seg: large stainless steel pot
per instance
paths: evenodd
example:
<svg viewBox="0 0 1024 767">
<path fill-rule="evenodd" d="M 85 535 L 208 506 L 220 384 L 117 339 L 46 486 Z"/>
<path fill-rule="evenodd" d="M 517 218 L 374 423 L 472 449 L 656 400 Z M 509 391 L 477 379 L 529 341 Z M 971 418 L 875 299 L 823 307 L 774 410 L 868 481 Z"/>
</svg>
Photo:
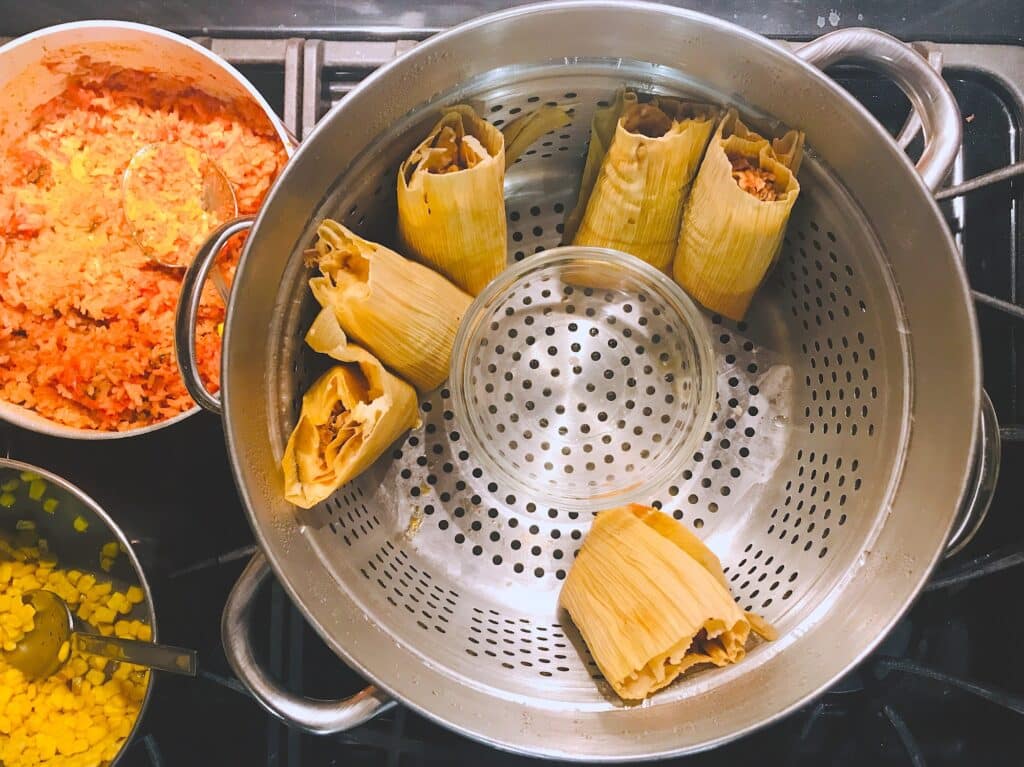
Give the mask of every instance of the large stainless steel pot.
<svg viewBox="0 0 1024 767">
<path fill-rule="evenodd" d="M 202 91 L 229 101 L 250 102 L 265 113 L 289 154 L 296 145 L 286 128 L 257 89 L 229 63 L 191 40 L 158 28 L 134 23 L 99 20 L 64 24 L 41 29 L 0 46 L 0 151 L 25 132 L 34 109 L 60 93 L 66 86 L 67 68 L 55 64 L 71 64 L 81 56 L 89 56 L 93 61 L 148 71 L 155 71 L 193 83 Z M 172 425 L 197 412 L 198 407 L 150 426 L 116 432 L 82 429 L 65 426 L 18 405 L 0 399 L 0 417 L 23 428 L 59 437 L 90 440 L 115 439 L 144 434 Z"/>
<path fill-rule="evenodd" d="M 531 6 L 488 16 L 431 39 L 361 84 L 317 127 L 272 192 L 252 231 L 229 309 L 223 361 L 224 426 L 239 488 L 263 552 L 247 569 L 226 607 L 222 632 L 231 665 L 268 709 L 294 724 L 322 733 L 347 728 L 385 708 L 393 696 L 446 725 L 502 748 L 569 759 L 614 761 L 658 757 L 709 748 L 771 722 L 821 691 L 868 653 L 906 609 L 943 553 L 974 459 L 981 390 L 975 319 L 958 254 L 931 194 L 950 168 L 960 142 L 960 119 L 949 89 L 916 53 L 884 33 L 853 29 L 834 32 L 794 53 L 731 24 L 688 11 L 641 3 L 585 2 Z M 557 590 L 590 519 L 514 497 L 482 473 L 463 449 L 443 389 L 424 397 L 423 426 L 364 476 L 306 515 L 283 502 L 278 462 L 303 391 L 323 365 L 301 343 L 313 312 L 302 257 L 322 216 L 338 217 L 371 238 L 393 236 L 395 168 L 443 105 L 467 99 L 497 124 L 542 102 L 574 105 L 574 124 L 545 138 L 507 176 L 510 249 L 516 259 L 557 242 L 562 211 L 572 204 L 592 109 L 624 82 L 655 92 L 683 93 L 736 105 L 751 118 L 805 128 L 811 152 L 800 173 L 803 190 L 778 267 L 743 324 L 712 320 L 719 358 L 719 408 L 700 455 L 678 480 L 649 499 L 695 526 L 724 561 L 736 598 L 778 625 L 782 639 L 756 648 L 736 667 L 692 675 L 638 707 L 624 706 L 602 684 L 576 633 L 556 610 Z M 247 639 L 252 595 L 270 567 L 328 645 L 377 685 L 344 702 L 309 702 L 282 691 L 257 664 Z M 876 121 L 817 67 L 854 59 L 891 77 L 907 92 L 923 124 L 926 146 L 916 169 Z M 188 307 L 222 237 L 217 237 L 188 274 L 179 322 L 181 364 L 189 371 Z M 194 396 L 212 408 L 219 405 L 189 376 Z"/>
</svg>

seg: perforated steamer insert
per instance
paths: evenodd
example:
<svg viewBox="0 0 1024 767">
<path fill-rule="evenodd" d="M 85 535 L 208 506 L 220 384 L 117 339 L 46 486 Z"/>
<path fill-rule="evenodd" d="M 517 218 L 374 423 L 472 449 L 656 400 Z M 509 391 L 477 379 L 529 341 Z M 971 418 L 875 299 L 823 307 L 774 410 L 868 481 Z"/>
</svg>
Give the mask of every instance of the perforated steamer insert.
<svg viewBox="0 0 1024 767">
<path fill-rule="evenodd" d="M 888 476 L 898 461 L 904 390 L 903 348 L 879 263 L 863 257 L 877 246 L 836 213 L 842 195 L 810 157 L 801 171 L 802 197 L 793 215 L 780 262 L 745 322 L 736 324 L 707 314 L 717 365 L 716 408 L 688 467 L 644 500 L 696 529 L 722 560 L 738 602 L 786 628 L 799 614 L 801 599 L 823 579 L 837 579 L 856 559 L 889 489 L 883 480 L 864 486 L 865 475 Z M 583 700 L 602 699 L 604 684 L 588 655 L 569 645 L 556 604 L 557 592 L 590 524 L 592 513 L 546 507 L 488 475 L 465 447 L 447 386 L 421 400 L 422 424 L 370 472 L 313 511 L 318 526 L 309 530 L 322 554 L 383 622 L 405 637 L 416 629 L 436 652 L 474 659 L 511 690 L 530 690 L 562 701 L 568 689 Z M 506 195 L 510 260 L 514 263 L 560 244 L 564 211 L 574 203 L 576 182 L 592 115 L 624 79 L 564 78 L 576 88 L 559 92 L 503 87 L 475 93 L 470 101 L 497 126 L 543 102 L 571 109 L 573 125 L 547 135 L 508 170 Z M 360 200 L 349 192 L 325 208 L 358 232 L 389 231 L 374 221 L 392 221 L 393 168 L 389 167 Z M 281 379 L 295 422 L 304 392 L 326 363 L 300 344 L 293 345 L 295 374 Z M 634 471 L 643 471 L 643 458 L 620 441 L 607 454 L 617 463 L 635 460 Z M 312 299 L 304 299 L 294 338 L 313 315 Z M 526 338 L 510 340 L 508 353 L 527 348 Z M 671 387 L 662 380 L 655 396 L 671 396 Z M 685 684 L 663 696 L 683 694 Z"/>
<path fill-rule="evenodd" d="M 792 68 L 790 55 L 747 33 L 704 17 L 654 6 L 589 3 L 510 12 L 424 43 L 408 58 L 370 78 L 317 127 L 268 199 L 238 276 L 226 333 L 224 373 L 226 428 L 235 471 L 258 536 L 285 588 L 328 643 L 352 665 L 418 709 L 464 732 L 508 748 L 580 759 L 629 759 L 701 749 L 762 724 L 829 683 L 877 640 L 914 594 L 945 538 L 967 470 L 978 395 L 973 339 L 945 320 L 969 313 L 943 222 L 931 203 L 903 206 L 899 223 L 865 216 L 875 198 L 853 198 L 813 153 L 815 143 L 842 155 L 815 119 L 843 119 L 846 147 L 862 140 L 890 165 L 889 201 L 923 190 L 882 132 L 832 91 L 824 80 Z M 743 324 L 705 315 L 715 358 L 714 409 L 685 466 L 641 499 L 693 528 L 721 558 L 737 602 L 777 625 L 782 639 L 754 647 L 741 664 L 687 675 L 640 707 L 626 707 L 606 686 L 573 628 L 557 608 L 558 593 L 592 521 L 591 510 L 552 505 L 493 474 L 469 448 L 447 386 L 423 397 L 418 427 L 364 475 L 309 512 L 299 513 L 280 498 L 278 461 L 306 390 L 328 363 L 302 343 L 315 309 L 302 256 L 322 218 L 330 215 L 370 239 L 393 243 L 397 166 L 436 120 L 439 106 L 467 100 L 498 127 L 541 104 L 562 105 L 572 114 L 572 125 L 541 138 L 506 174 L 509 262 L 519 263 L 560 244 L 564 214 L 574 203 L 593 111 L 622 86 L 734 105 L 757 127 L 777 129 L 740 97 L 762 98 L 791 74 L 793 87 L 780 115 L 806 96 L 819 106 L 800 114 L 813 146 L 799 173 L 802 189 L 778 263 Z M 244 638 L 248 603 L 261 566 L 248 570 L 226 611 L 225 638 L 234 667 L 269 708 L 318 732 L 350 726 L 380 709 L 380 691 L 318 708 L 287 697 L 256 669 Z M 941 355 L 922 318 L 922 292 L 948 288 Z M 599 47 L 606 30 L 615 29 L 615 49 L 635 58 L 547 59 L 553 51 Z M 643 458 L 620 437 L 594 463 L 643 469 Z M 926 286 L 906 265 L 924 247 L 933 259 Z M 681 60 L 689 74 L 635 60 Z M 952 355 L 966 364 L 939 375 L 937 364 Z M 910 372 L 920 364 L 932 369 L 925 386 Z M 757 54 L 760 65 L 737 69 L 735 61 Z M 858 165 L 850 165 L 843 180 L 857 183 Z"/>
</svg>

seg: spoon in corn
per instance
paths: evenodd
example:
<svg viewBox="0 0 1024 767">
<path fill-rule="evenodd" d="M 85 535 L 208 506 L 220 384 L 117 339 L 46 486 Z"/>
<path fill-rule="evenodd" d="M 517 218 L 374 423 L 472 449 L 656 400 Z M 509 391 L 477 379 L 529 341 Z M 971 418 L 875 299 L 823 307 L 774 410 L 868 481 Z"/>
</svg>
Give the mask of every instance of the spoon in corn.
<svg viewBox="0 0 1024 767">
<path fill-rule="evenodd" d="M 137 640 L 104 636 L 89 632 L 89 627 L 77 618 L 62 598 L 51 591 L 40 589 L 26 592 L 21 599 L 35 609 L 34 628 L 27 632 L 14 649 L 3 653 L 3 660 L 33 680 L 45 678 L 59 671 L 72 655 L 72 648 L 82 653 L 184 675 L 195 676 L 197 671 L 196 651 Z"/>
<path fill-rule="evenodd" d="M 154 142 L 141 147 L 130 160 L 122 179 L 122 203 L 124 212 L 136 242 L 154 264 L 174 270 L 185 270 L 209 234 L 223 223 L 236 217 L 238 213 L 237 203 L 232 186 L 224 172 L 209 156 L 195 148 L 179 142 Z M 221 296 L 227 298 L 227 289 L 218 268 L 211 273 Z"/>
</svg>

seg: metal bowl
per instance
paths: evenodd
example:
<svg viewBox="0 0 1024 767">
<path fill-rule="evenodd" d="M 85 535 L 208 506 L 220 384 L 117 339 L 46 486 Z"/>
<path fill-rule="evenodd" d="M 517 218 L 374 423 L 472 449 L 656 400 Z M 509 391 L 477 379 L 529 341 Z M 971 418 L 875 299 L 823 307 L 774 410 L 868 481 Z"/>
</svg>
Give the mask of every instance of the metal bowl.
<svg viewBox="0 0 1024 767">
<path fill-rule="evenodd" d="M 73 569 L 96 575 L 98 581 L 111 581 L 116 589 L 122 591 L 134 585 L 143 591 L 145 598 L 125 618 L 141 620 L 152 628 L 153 641 L 157 641 L 157 628 L 151 590 L 139 561 L 127 537 L 97 503 L 81 490 L 60 477 L 36 466 L 0 457 L 0 485 L 3 501 L 0 505 L 0 537 L 11 540 L 15 545 L 33 545 L 41 539 L 45 540 L 49 552 L 56 556 L 60 569 Z M 154 677 L 152 673 L 148 677 L 146 693 L 131 731 L 112 764 L 117 763 L 136 734 L 151 697 Z M 122 551 L 114 560 L 108 572 L 101 568 L 101 548 L 115 541 Z M 33 523 L 35 529 L 23 529 L 25 520 Z"/>
<path fill-rule="evenodd" d="M 469 451 L 486 473 L 539 505 L 568 510 L 595 510 L 643 499 L 686 469 L 711 417 L 716 391 L 715 360 L 707 322 L 689 298 L 671 279 L 637 258 L 621 252 L 589 247 L 562 247 L 522 260 L 498 276 L 475 300 L 461 323 L 454 345 L 450 381 L 452 407 Z"/>
<path fill-rule="evenodd" d="M 18 38 L 0 48 L 0 148 L 24 132 L 34 108 L 59 94 L 65 85 L 65 73 L 49 65 L 87 55 L 93 60 L 142 70 L 155 71 L 194 83 L 197 88 L 212 95 L 232 101 L 249 101 L 266 114 L 289 155 L 293 150 L 294 140 L 263 97 L 235 68 L 208 50 L 188 39 L 157 28 L 139 24 L 111 21 L 89 21 L 52 26 Z M 115 439 L 145 434 L 174 424 L 198 412 L 198 406 L 156 424 L 122 431 L 101 431 L 65 426 L 24 407 L 0 400 L 0 418 L 32 431 L 60 437 L 89 440 Z"/>
</svg>

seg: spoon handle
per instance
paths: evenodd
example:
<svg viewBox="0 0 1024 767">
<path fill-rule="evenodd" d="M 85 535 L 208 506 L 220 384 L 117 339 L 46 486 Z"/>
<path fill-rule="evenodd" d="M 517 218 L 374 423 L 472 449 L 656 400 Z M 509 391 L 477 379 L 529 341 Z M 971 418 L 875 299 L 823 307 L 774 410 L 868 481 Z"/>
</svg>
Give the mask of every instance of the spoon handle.
<svg viewBox="0 0 1024 767">
<path fill-rule="evenodd" d="M 75 633 L 76 648 L 81 652 L 123 662 L 131 663 L 163 671 L 195 677 L 197 671 L 197 653 L 192 650 L 137 640 Z"/>
</svg>

